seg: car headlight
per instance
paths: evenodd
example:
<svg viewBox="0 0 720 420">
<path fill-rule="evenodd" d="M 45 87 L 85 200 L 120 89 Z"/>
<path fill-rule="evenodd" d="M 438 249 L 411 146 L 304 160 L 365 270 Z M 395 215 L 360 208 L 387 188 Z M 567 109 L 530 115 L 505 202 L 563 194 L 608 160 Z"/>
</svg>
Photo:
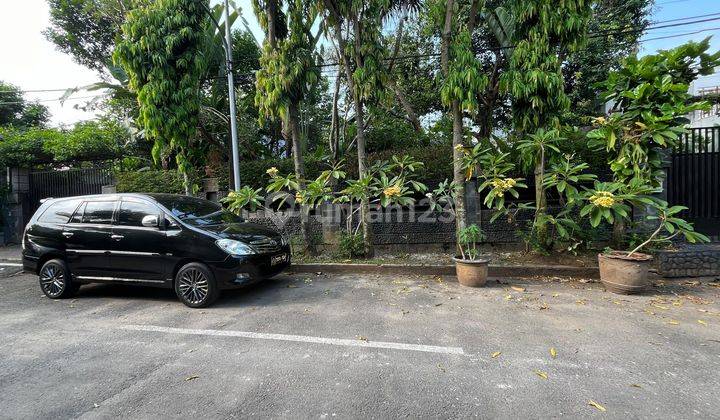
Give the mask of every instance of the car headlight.
<svg viewBox="0 0 720 420">
<path fill-rule="evenodd" d="M 230 239 L 220 239 L 216 241 L 216 245 L 221 249 L 227 253 L 231 255 L 249 255 L 256 254 L 256 252 L 253 248 L 246 244 L 242 242 Z"/>
</svg>

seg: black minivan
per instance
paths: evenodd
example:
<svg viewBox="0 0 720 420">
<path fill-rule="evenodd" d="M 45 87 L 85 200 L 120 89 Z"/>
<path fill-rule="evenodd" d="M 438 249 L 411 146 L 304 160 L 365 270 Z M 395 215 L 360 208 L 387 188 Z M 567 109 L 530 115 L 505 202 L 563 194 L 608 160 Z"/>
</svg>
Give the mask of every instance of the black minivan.
<svg viewBox="0 0 720 420">
<path fill-rule="evenodd" d="M 246 285 L 278 274 L 290 264 L 290 249 L 287 241 L 276 231 L 260 225 L 246 222 L 241 218 L 225 210 L 217 203 L 193 197 L 169 194 L 113 194 L 71 197 L 45 200 L 34 214 L 26 227 L 22 245 L 24 269 L 38 274 L 42 291 L 50 298 L 66 298 L 76 293 L 81 284 L 99 282 L 134 284 L 172 288 L 183 303 L 193 308 L 209 306 L 219 296 L 220 290 Z"/>
</svg>

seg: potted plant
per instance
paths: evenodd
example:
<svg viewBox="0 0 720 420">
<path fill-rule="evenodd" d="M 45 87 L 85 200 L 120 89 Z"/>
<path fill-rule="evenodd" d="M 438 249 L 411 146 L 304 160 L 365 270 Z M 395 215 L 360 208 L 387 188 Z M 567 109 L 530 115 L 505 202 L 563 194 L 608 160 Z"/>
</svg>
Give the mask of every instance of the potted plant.
<svg viewBox="0 0 720 420">
<path fill-rule="evenodd" d="M 481 229 L 477 225 L 473 224 L 463 229 L 458 232 L 458 248 L 461 253 L 453 258 L 456 265 L 456 273 L 459 283 L 464 286 L 473 287 L 481 287 L 486 283 L 488 274 L 488 266 L 489 260 L 480 257 L 476 244 L 484 239 L 484 235 Z"/>
<path fill-rule="evenodd" d="M 705 235 L 694 231 L 693 225 L 678 217 L 679 213 L 688 208 L 681 206 L 668 207 L 668 202 L 641 195 L 649 189 L 637 186 L 635 191 L 624 191 L 625 187 L 621 184 L 596 182 L 594 189 L 588 189 L 585 195 L 587 203 L 581 211 L 580 216 L 589 216 L 591 225 L 596 228 L 603 219 L 612 225 L 617 220 L 628 220 L 631 211 L 629 203 L 646 206 L 650 214 L 644 218 L 655 226 L 645 240 L 628 251 L 613 250 L 609 249 L 598 255 L 598 261 L 601 281 L 608 291 L 621 294 L 641 293 L 648 285 L 648 272 L 653 260 L 652 255 L 639 252 L 653 243 L 667 242 L 681 234 L 689 243 L 710 241 Z"/>
</svg>

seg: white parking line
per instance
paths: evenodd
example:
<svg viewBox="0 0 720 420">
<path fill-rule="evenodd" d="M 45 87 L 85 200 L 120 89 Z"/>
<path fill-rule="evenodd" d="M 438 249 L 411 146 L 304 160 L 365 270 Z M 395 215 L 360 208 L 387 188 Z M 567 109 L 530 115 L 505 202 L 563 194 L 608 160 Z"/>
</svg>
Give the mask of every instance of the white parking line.
<svg viewBox="0 0 720 420">
<path fill-rule="evenodd" d="M 458 347 L 449 347 L 402 343 L 389 342 L 369 341 L 354 339 L 343 339 L 267 333 L 248 332 L 227 330 L 191 329 L 166 327 L 147 325 L 127 325 L 119 327 L 126 330 L 196 335 L 202 335 L 232 337 L 300 342 L 344 346 L 376 348 L 380 348 L 448 354 L 464 354 L 463 348 Z"/>
<path fill-rule="evenodd" d="M 24 265 L 21 263 L 16 263 L 0 262 L 0 267 L 6 266 L 9 267 L 21 267 Z"/>
</svg>

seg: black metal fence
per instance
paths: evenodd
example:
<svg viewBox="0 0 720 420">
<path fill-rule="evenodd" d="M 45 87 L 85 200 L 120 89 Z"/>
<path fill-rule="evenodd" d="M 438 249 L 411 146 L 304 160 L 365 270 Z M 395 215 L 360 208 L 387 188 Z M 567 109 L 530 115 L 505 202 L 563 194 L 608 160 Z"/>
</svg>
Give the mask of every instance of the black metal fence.
<svg viewBox="0 0 720 420">
<path fill-rule="evenodd" d="M 667 181 L 667 194 L 669 203 L 675 205 L 682 205 L 689 208 L 681 216 L 695 223 L 697 229 L 702 232 L 717 237 L 720 233 L 720 127 L 704 127 L 702 128 L 692 128 L 688 134 L 682 137 L 679 145 L 672 155 Z"/>
<path fill-rule="evenodd" d="M 30 216 L 38 208 L 42 199 L 51 197 L 56 198 L 92 194 L 98 194 L 102 192 L 102 187 L 106 185 L 110 185 L 114 183 L 114 178 L 111 170 L 107 168 L 89 168 L 85 169 L 75 169 L 39 172 L 31 172 L 29 175 L 29 190 L 28 192 Z"/>
</svg>

